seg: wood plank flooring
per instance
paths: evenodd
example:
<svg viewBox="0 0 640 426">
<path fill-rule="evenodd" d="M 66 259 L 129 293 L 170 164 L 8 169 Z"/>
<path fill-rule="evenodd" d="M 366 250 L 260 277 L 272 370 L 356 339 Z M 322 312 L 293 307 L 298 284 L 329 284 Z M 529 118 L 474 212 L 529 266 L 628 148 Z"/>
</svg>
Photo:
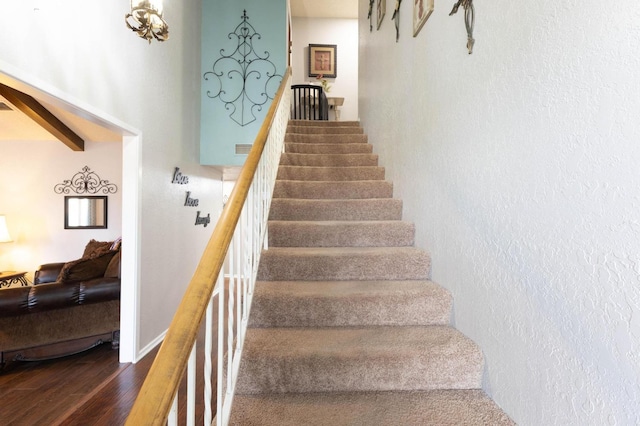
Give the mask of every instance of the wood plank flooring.
<svg viewBox="0 0 640 426">
<path fill-rule="evenodd" d="M 0 373 L 0 426 L 114 426 L 123 425 L 159 349 L 159 345 L 136 364 L 119 364 L 117 350 L 113 350 L 109 342 L 82 353 L 49 361 L 8 363 Z M 198 335 L 196 357 L 196 395 L 203 395 L 204 381 L 202 374 L 204 367 L 204 325 Z M 183 378 L 178 394 L 178 413 L 179 425 L 185 425 L 186 399 L 186 378 Z M 196 424 L 203 424 L 204 403 L 201 398 L 196 398 Z M 218 299 L 216 295 L 213 304 L 213 328 L 217 327 L 217 313 Z M 214 338 L 213 354 L 217 354 L 217 342 Z M 211 399 L 215 417 L 215 394 Z M 215 359 L 213 377 L 216 378 Z M 215 391 L 216 382 L 211 383 Z"/>
<path fill-rule="evenodd" d="M 83 353 L 54 360 L 38 362 L 10 362 L 0 374 L 0 424 L 16 426 L 51 425 L 116 425 L 123 424 L 156 353 L 155 350 L 136 364 L 119 364 L 118 359 L 118 351 L 112 349 L 110 344 L 104 344 Z"/>
</svg>

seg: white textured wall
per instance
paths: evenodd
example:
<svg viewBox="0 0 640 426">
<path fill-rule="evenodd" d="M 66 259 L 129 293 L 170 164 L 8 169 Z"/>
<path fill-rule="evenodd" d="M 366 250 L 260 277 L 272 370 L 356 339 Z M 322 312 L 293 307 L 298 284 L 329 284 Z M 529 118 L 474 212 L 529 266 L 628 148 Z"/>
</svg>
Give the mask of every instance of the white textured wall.
<svg viewBox="0 0 640 426">
<path fill-rule="evenodd" d="M 337 48 L 337 77 L 333 79 L 327 79 L 331 88 L 328 96 L 345 98 L 344 105 L 340 109 L 340 121 L 358 120 L 358 20 L 352 19 L 304 18 L 292 18 L 292 66 L 293 70 L 292 79 L 293 84 L 300 84 L 308 82 L 317 82 L 316 77 L 308 77 L 308 44 L 335 44 Z"/>
<path fill-rule="evenodd" d="M 203 213 L 211 213 L 212 221 L 216 220 L 221 208 L 222 188 L 220 172 L 200 166 L 198 156 L 199 130 L 200 34 L 200 2 L 196 0 L 179 2 L 165 1 L 164 13 L 170 28 L 170 39 L 163 43 L 153 42 L 149 44 L 126 28 L 124 18 L 130 7 L 130 1 L 89 2 L 81 0 L 42 1 L 0 0 L 0 73 L 10 71 L 31 83 L 61 94 L 106 116 L 114 118 L 140 131 L 139 145 L 125 139 L 123 151 L 123 231 L 131 221 L 138 230 L 138 251 L 134 250 L 134 235 L 124 235 L 123 254 L 129 246 L 127 262 L 138 260 L 132 281 L 123 282 L 123 293 L 135 295 L 137 330 L 135 349 L 138 353 L 160 336 L 167 328 L 211 232 L 213 224 L 206 228 L 194 226 L 195 212 L 184 205 L 185 188 L 171 184 L 172 171 L 177 165 L 191 178 L 190 189 L 200 201 Z M 133 172 L 126 166 L 134 160 Z M 133 193 L 126 197 L 127 188 Z"/>
<path fill-rule="evenodd" d="M 640 121 L 640 10 L 635 0 L 620 0 L 613 5 L 594 0 L 516 2 L 504 0 L 476 3 L 475 52 L 468 56 L 462 12 L 448 17 L 452 3 L 436 2 L 436 10 L 416 39 L 412 38 L 412 2 L 402 2 L 400 42 L 395 44 L 391 2 L 387 1 L 387 17 L 380 30 L 370 33 L 366 19 L 368 1 L 360 0 L 360 117 L 373 145 L 395 186 L 395 195 L 404 199 L 406 218 L 417 223 L 417 244 L 433 252 L 433 279 L 454 292 L 456 326 L 480 344 L 486 356 L 485 388 L 520 425 L 640 425 Z"/>
</svg>

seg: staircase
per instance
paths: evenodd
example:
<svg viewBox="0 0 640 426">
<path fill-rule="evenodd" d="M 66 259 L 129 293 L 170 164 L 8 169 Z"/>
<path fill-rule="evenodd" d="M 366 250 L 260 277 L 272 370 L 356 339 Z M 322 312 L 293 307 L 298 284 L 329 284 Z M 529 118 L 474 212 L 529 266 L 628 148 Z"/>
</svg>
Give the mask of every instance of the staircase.
<svg viewBox="0 0 640 426">
<path fill-rule="evenodd" d="M 452 298 L 446 290 L 430 281 L 430 256 L 414 246 L 414 224 L 402 221 L 402 201 L 392 198 L 392 185 L 384 180 L 384 171 L 357 122 L 290 121 L 270 212 L 269 248 L 262 256 L 232 413 L 231 425 L 508 425 L 514 424 L 482 390 L 483 354 L 477 345 L 450 325 Z"/>
</svg>

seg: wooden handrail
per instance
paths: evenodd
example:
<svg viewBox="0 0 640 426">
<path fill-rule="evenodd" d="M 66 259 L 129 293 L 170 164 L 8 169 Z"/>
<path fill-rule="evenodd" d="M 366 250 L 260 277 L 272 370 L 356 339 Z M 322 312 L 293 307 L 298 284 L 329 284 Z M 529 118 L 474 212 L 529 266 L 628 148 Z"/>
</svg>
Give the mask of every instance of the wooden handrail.
<svg viewBox="0 0 640 426">
<path fill-rule="evenodd" d="M 164 425 L 188 362 L 189 355 L 194 344 L 208 304 L 213 292 L 217 278 L 222 269 L 226 255 L 268 137 L 278 105 L 287 87 L 288 76 L 292 73 L 288 67 L 285 75 L 256 138 L 234 188 L 208 243 L 167 332 L 159 351 L 126 421 L 126 425 L 134 426 L 147 425 Z"/>
</svg>

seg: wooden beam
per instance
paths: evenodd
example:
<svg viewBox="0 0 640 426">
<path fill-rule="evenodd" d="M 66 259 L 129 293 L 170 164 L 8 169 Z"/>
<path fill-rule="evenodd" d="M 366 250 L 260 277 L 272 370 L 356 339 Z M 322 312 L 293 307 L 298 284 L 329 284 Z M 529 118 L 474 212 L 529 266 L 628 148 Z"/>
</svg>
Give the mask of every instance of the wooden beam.
<svg viewBox="0 0 640 426">
<path fill-rule="evenodd" d="M 84 151 L 84 140 L 55 116 L 45 107 L 32 97 L 22 92 L 0 83 L 0 95 L 7 99 L 10 103 L 74 151 Z"/>
</svg>

